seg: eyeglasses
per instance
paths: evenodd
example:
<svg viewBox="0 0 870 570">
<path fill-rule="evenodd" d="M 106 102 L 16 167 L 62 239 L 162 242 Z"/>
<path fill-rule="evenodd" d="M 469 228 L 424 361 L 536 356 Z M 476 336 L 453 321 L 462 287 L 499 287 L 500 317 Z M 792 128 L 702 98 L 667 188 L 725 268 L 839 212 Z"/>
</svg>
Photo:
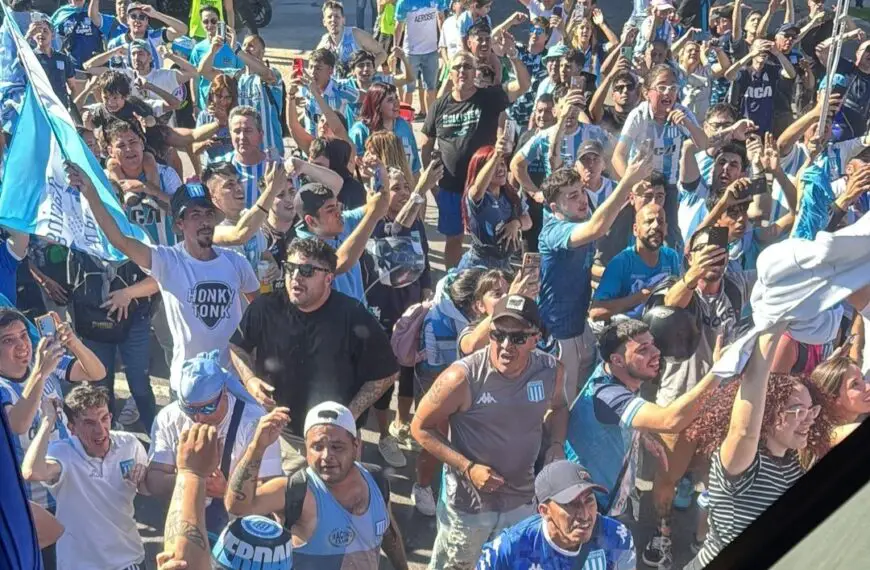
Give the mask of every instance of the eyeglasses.
<svg viewBox="0 0 870 570">
<path fill-rule="evenodd" d="M 531 26 L 529 30 L 530 35 L 544 35 L 546 32 L 543 27 L 537 26 Z"/>
<path fill-rule="evenodd" d="M 321 271 L 325 273 L 330 273 L 330 270 L 316 266 L 310 263 L 299 264 L 287 261 L 285 261 L 284 266 L 285 274 L 292 277 L 297 270 L 302 277 L 309 278 L 313 276 L 317 271 Z"/>
<path fill-rule="evenodd" d="M 616 85 L 613 87 L 613 91 L 616 92 L 623 92 L 623 91 L 627 92 L 632 91 L 634 90 L 634 86 L 626 84 L 619 84 L 621 85 Z"/>
<path fill-rule="evenodd" d="M 459 71 L 474 70 L 475 68 L 476 67 L 472 64 L 465 62 L 457 64 L 456 64 L 451 67 L 451 69 L 455 71 Z"/>
<path fill-rule="evenodd" d="M 223 396 L 224 390 L 222 389 L 219 395 L 212 402 L 198 406 L 190 406 L 183 404 L 179 399 L 179 406 L 186 415 L 193 416 L 198 414 L 208 416 L 214 414 L 217 410 L 220 404 L 221 398 Z"/>
<path fill-rule="evenodd" d="M 498 344 L 502 344 L 506 339 L 510 344 L 517 345 L 521 345 L 527 342 L 528 339 L 538 334 L 534 332 L 508 332 L 494 329 L 489 332 L 490 339 L 494 341 Z"/>
<path fill-rule="evenodd" d="M 676 84 L 663 85 L 659 84 L 654 87 L 657 92 L 664 95 L 675 94 L 677 93 L 679 88 Z"/>
<path fill-rule="evenodd" d="M 214 24 L 218 23 L 219 20 L 215 18 L 209 18 L 201 20 L 203 21 L 201 22 L 206 25 L 210 24 Z"/>
<path fill-rule="evenodd" d="M 813 420 L 817 418 L 821 411 L 821 405 L 818 404 L 807 408 L 800 406 L 794 407 L 783 412 L 785 415 L 794 414 L 797 421 L 801 422 L 809 418 L 809 419 Z"/>
<path fill-rule="evenodd" d="M 128 14 L 128 18 L 133 20 L 142 21 L 147 21 L 149 18 L 146 14 L 138 12 L 134 13 L 132 13 Z"/>
</svg>

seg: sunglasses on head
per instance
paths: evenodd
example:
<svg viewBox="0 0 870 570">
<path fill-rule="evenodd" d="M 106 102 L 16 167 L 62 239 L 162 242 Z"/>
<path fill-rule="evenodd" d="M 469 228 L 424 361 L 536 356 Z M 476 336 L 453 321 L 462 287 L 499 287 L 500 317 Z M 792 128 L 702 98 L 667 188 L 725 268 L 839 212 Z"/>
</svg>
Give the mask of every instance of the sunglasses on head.
<svg viewBox="0 0 870 570">
<path fill-rule="evenodd" d="M 316 266 L 310 263 L 299 264 L 287 261 L 284 262 L 284 270 L 286 275 L 291 276 L 298 270 L 300 275 L 305 278 L 311 278 L 317 271 L 321 271 L 325 273 L 330 273 L 330 270 Z"/>
<path fill-rule="evenodd" d="M 507 339 L 510 344 L 517 345 L 521 345 L 527 342 L 528 339 L 535 336 L 536 332 L 508 332 L 497 329 L 494 329 L 489 332 L 490 339 L 494 341 L 498 344 L 502 344 Z"/>
<path fill-rule="evenodd" d="M 136 12 L 128 14 L 128 18 L 133 20 L 142 21 L 146 21 L 150 18 L 147 15 L 141 12 Z"/>
<path fill-rule="evenodd" d="M 179 399 L 179 405 L 183 412 L 189 416 L 200 415 L 211 415 L 215 413 L 219 407 L 221 398 L 224 392 L 222 389 L 218 396 L 213 401 L 203 405 L 195 406 L 190 406 L 183 404 Z"/>
</svg>

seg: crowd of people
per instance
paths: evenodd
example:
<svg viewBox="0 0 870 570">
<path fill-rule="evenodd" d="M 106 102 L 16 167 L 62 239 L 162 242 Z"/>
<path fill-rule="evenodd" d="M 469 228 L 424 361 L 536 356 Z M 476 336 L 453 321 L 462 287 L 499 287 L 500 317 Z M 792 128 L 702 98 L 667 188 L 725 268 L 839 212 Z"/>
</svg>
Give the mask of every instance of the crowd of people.
<svg viewBox="0 0 870 570">
<path fill-rule="evenodd" d="M 366 0 L 357 0 L 356 28 L 348 24 L 342 2 L 322 2 L 323 39 L 286 74 L 269 63 L 263 37 L 237 29 L 232 0 L 195 2 L 189 25 L 142 3 L 116 0 L 114 14 L 101 13 L 99 0 L 73 0 L 49 16 L 33 9 L 30 0 L 12 0 L 2 32 L 24 37 L 104 174 L 118 206 L 147 239 L 128 236 L 82 164 L 65 163 L 66 181 L 123 262 L 110 262 L 40 235 L 8 227 L 0 245 L 0 469 L 0 567 L 18 569 L 104 570 L 245 568 L 376 569 L 383 553 L 396 570 L 409 567 L 400 526 L 391 509 L 391 473 L 409 464 L 415 517 L 435 517 L 437 530 L 428 567 L 435 569 L 702 569 L 870 413 L 864 328 L 870 315 L 870 41 L 849 18 L 837 66 L 827 69 L 834 15 L 821 1 L 770 0 L 762 12 L 735 2 L 636 0 L 627 22 L 608 21 L 608 7 L 593 0 L 518 0 L 515 13 L 498 23 L 490 13 L 494 0 L 378 0 L 366 26 Z M 168 503 L 162 554 L 149 560 L 134 515 L 138 494 Z M 22 89 L 0 81 L 1 150 L 54 133 L 17 130 Z M 653 478 L 654 533 L 645 544 L 635 544 L 641 469 Z M 156 352 L 169 370 L 169 405 L 158 407 L 151 367 Z M 673 510 L 697 509 L 697 527 L 689 537 L 672 533 Z M 380 466 L 361 462 L 361 428 L 374 425 Z M 4 164 L 2 192 L 17 191 L 17 171 Z M 115 399 L 116 373 L 123 368 L 131 398 Z"/>
</svg>

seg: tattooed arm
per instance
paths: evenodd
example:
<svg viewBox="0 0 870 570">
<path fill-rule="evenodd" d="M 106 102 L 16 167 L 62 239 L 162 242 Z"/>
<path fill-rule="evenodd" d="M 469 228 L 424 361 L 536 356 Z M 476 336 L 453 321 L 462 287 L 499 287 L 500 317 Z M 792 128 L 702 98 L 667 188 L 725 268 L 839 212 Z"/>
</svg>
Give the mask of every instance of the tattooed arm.
<svg viewBox="0 0 870 570">
<path fill-rule="evenodd" d="M 381 547 L 395 570 L 408 570 L 408 565 L 402 537 L 398 527 L 398 524 L 392 511 L 389 500 L 387 498 L 387 508 L 390 519 L 389 525 L 383 537 Z"/>
<path fill-rule="evenodd" d="M 228 488 L 224 498 L 225 506 L 229 513 L 238 516 L 244 516 L 254 514 L 266 515 L 275 512 L 283 511 L 285 505 L 284 491 L 288 481 L 287 477 L 277 477 L 258 485 L 260 467 L 263 455 L 269 446 L 276 442 L 282 429 L 289 421 L 289 409 L 278 407 L 261 418 L 254 437 L 241 460 L 237 464 L 231 475 Z"/>
<path fill-rule="evenodd" d="M 348 407 L 353 414 L 354 418 L 357 419 L 383 395 L 398 379 L 399 373 L 396 373 L 384 378 L 364 383 L 358 392 L 351 401 Z"/>
<path fill-rule="evenodd" d="M 186 562 L 188 570 L 209 570 L 212 566 L 205 522 L 205 503 L 206 495 L 205 484 L 208 474 L 214 471 L 219 463 L 221 454 L 221 444 L 214 427 L 196 423 L 191 429 L 182 433 L 179 443 L 177 458 L 178 473 L 172 498 L 167 514 L 164 536 L 164 551 L 173 553 L 175 559 Z"/>
<path fill-rule="evenodd" d="M 431 387 L 422 398 L 411 424 L 411 434 L 417 442 L 437 459 L 462 473 L 466 472 L 473 462 L 452 447 L 449 441 L 438 431 L 438 427 L 448 420 L 451 415 L 468 409 L 471 405 L 471 392 L 466 377 L 465 368 L 454 363 L 438 376 Z"/>
</svg>

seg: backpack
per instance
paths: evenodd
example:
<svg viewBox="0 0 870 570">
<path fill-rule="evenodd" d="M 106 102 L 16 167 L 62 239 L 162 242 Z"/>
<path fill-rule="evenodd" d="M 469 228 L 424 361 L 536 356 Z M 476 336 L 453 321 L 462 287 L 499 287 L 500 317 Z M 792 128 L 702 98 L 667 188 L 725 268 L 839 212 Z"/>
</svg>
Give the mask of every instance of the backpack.
<svg viewBox="0 0 870 570">
<path fill-rule="evenodd" d="M 301 515 L 308 486 L 306 468 L 295 473 L 289 478 L 285 491 L 285 507 L 283 513 L 285 518 L 283 525 L 289 529 L 298 520 Z M 367 470 L 372 476 L 388 506 L 390 502 L 390 483 L 380 466 L 366 463 L 362 463 L 363 468 Z"/>
<path fill-rule="evenodd" d="M 425 356 L 425 351 L 420 349 L 420 333 L 423 327 L 424 320 L 433 303 L 429 301 L 414 304 L 407 308 L 395 323 L 390 341 L 392 349 L 399 364 L 406 367 L 412 367 L 423 360 Z"/>
</svg>

